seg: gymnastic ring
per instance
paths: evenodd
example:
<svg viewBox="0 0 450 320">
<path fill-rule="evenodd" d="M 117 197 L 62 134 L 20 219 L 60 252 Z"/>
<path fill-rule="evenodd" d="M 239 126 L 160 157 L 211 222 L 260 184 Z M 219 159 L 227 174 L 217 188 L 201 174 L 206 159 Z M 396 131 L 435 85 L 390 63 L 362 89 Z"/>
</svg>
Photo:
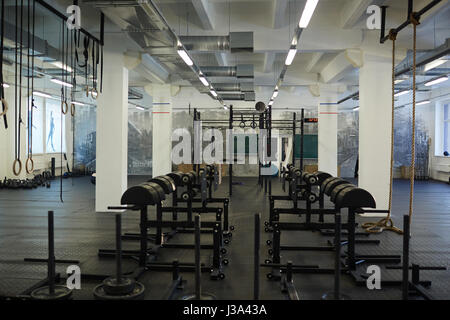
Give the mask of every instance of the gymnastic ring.
<svg viewBox="0 0 450 320">
<path fill-rule="evenodd" d="M 30 157 L 28 157 L 26 161 L 25 168 L 27 173 L 30 174 L 34 172 L 34 160 Z M 29 163 L 31 163 L 31 169 L 29 169 Z"/>
<path fill-rule="evenodd" d="M 73 103 L 71 103 L 71 116 L 74 117 L 75 115 L 75 104 Z"/>
<path fill-rule="evenodd" d="M 239 127 L 243 129 L 244 128 L 246 127 L 246 124 L 243 120 L 239 125 Z"/>
<path fill-rule="evenodd" d="M 61 100 L 61 111 L 64 115 L 67 114 L 69 107 L 67 101 L 63 100 L 62 102 Z"/>
<path fill-rule="evenodd" d="M 15 159 L 13 163 L 13 172 L 15 176 L 17 176 L 21 173 L 22 169 L 22 163 L 20 159 Z M 19 165 L 19 169 L 17 172 L 16 168 L 16 164 L 18 163 Z"/>
<path fill-rule="evenodd" d="M 5 109 L 3 110 L 5 111 L 0 112 L 0 117 L 6 114 L 8 110 L 8 104 L 6 100 L 7 99 L 2 98 L 1 101 Z"/>
<path fill-rule="evenodd" d="M 95 100 L 96 100 L 98 96 L 98 92 L 96 88 L 92 88 L 91 91 L 91 97 Z"/>
<path fill-rule="evenodd" d="M 257 127 L 257 123 L 253 121 L 250 126 L 251 126 L 251 128 L 255 129 Z"/>
<path fill-rule="evenodd" d="M 89 91 L 90 93 L 89 87 L 90 86 L 86 86 L 86 97 L 89 97 Z"/>
</svg>

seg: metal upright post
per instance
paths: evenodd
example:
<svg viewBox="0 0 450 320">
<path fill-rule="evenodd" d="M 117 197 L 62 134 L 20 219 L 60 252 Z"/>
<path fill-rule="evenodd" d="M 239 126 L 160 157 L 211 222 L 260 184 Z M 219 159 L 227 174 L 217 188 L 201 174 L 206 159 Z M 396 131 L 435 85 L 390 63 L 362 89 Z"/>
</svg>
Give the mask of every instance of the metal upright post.
<svg viewBox="0 0 450 320">
<path fill-rule="evenodd" d="M 402 300 L 408 300 L 409 292 L 409 252 L 410 230 L 410 221 L 408 215 L 404 215 L 403 220 L 403 246 L 402 269 Z"/>
<path fill-rule="evenodd" d="M 296 135 L 296 114 L 294 111 L 293 115 L 293 119 L 292 136 L 292 164 L 295 168 L 295 157 L 296 145 L 295 141 Z"/>
<path fill-rule="evenodd" d="M 54 247 L 54 212 L 52 211 L 48 211 L 48 277 L 49 291 L 50 295 L 54 295 L 55 293 L 55 275 L 56 273 Z"/>
<path fill-rule="evenodd" d="M 115 218 L 116 226 L 116 280 L 118 284 L 121 284 L 122 280 L 122 262 L 121 264 L 122 258 L 122 253 L 121 232 L 121 216 L 120 214 L 116 214 Z"/>
<path fill-rule="evenodd" d="M 255 228 L 254 243 L 254 300 L 259 300 L 259 283 L 260 271 L 259 267 L 260 259 L 260 213 L 256 214 L 255 213 L 254 230 Z"/>
<path fill-rule="evenodd" d="M 301 130 L 300 149 L 300 169 L 303 174 L 304 167 L 303 169 L 304 159 L 304 110 L 302 107 L 301 112 Z"/>
<path fill-rule="evenodd" d="M 341 266 L 341 260 L 340 262 L 341 256 L 341 215 L 336 213 L 335 218 L 335 269 L 334 296 L 334 300 L 340 300 L 340 286 Z"/>
</svg>

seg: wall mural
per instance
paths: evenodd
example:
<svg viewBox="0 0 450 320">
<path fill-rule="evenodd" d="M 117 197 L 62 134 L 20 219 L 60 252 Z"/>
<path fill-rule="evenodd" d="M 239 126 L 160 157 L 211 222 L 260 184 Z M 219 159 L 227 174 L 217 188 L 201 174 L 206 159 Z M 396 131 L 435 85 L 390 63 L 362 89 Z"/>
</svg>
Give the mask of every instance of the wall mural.
<svg viewBox="0 0 450 320">
<path fill-rule="evenodd" d="M 355 174 L 355 167 L 358 159 L 359 149 L 359 112 L 340 112 L 338 119 L 338 166 L 340 166 L 340 173 L 341 177 L 352 178 Z"/>
<path fill-rule="evenodd" d="M 77 106 L 76 113 L 74 119 L 74 135 L 75 139 L 74 144 L 74 170 L 83 173 L 89 174 L 96 171 L 96 125 L 96 108 L 89 106 Z"/>
<path fill-rule="evenodd" d="M 129 110 L 128 117 L 128 175 L 152 175 L 152 118 L 151 111 L 138 111 L 134 108 Z"/>
</svg>

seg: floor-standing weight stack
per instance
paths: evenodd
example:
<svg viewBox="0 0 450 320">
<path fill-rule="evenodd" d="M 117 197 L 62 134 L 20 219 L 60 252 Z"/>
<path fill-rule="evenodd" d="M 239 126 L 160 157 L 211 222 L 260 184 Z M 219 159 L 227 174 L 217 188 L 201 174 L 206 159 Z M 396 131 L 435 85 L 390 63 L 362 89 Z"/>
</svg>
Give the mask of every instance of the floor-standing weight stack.
<svg viewBox="0 0 450 320">
<path fill-rule="evenodd" d="M 105 300 L 136 300 L 144 297 L 145 286 L 131 278 L 125 277 L 122 276 L 122 254 L 121 231 L 121 215 L 117 213 L 115 217 L 116 221 L 116 276 L 107 278 L 101 284 L 94 288 L 93 294 L 96 299 Z"/>
<path fill-rule="evenodd" d="M 48 215 L 48 258 L 47 262 L 48 270 L 48 281 L 46 286 L 39 287 L 31 292 L 31 298 L 38 300 L 62 300 L 69 299 L 72 294 L 72 290 L 64 286 L 55 284 L 56 268 L 54 248 L 54 212 L 49 210 Z"/>
</svg>

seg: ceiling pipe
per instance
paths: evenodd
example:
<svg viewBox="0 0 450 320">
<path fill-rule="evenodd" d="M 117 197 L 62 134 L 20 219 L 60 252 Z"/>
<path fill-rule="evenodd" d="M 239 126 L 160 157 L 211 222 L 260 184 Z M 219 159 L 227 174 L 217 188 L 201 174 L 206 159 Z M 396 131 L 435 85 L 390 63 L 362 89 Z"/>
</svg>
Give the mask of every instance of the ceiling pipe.
<svg viewBox="0 0 450 320">
<path fill-rule="evenodd" d="M 203 73 L 208 77 L 226 77 L 249 78 L 254 78 L 254 70 L 253 65 L 239 65 L 235 66 L 204 66 L 200 67 Z"/>
<path fill-rule="evenodd" d="M 230 34 L 226 36 L 179 36 L 180 40 L 183 44 L 186 50 L 194 52 L 211 52 L 229 52 L 233 53 L 244 52 L 253 52 L 253 32 L 230 32 Z"/>
<path fill-rule="evenodd" d="M 233 101 L 255 101 L 255 93 L 253 92 L 247 92 L 243 93 L 224 93 L 220 95 L 223 100 L 225 101 L 229 100 L 228 101 L 232 100 Z"/>
<path fill-rule="evenodd" d="M 254 83 L 252 82 L 242 82 L 240 83 L 214 83 L 212 84 L 216 91 L 223 92 L 237 91 L 238 92 L 253 92 L 254 90 Z"/>
</svg>

